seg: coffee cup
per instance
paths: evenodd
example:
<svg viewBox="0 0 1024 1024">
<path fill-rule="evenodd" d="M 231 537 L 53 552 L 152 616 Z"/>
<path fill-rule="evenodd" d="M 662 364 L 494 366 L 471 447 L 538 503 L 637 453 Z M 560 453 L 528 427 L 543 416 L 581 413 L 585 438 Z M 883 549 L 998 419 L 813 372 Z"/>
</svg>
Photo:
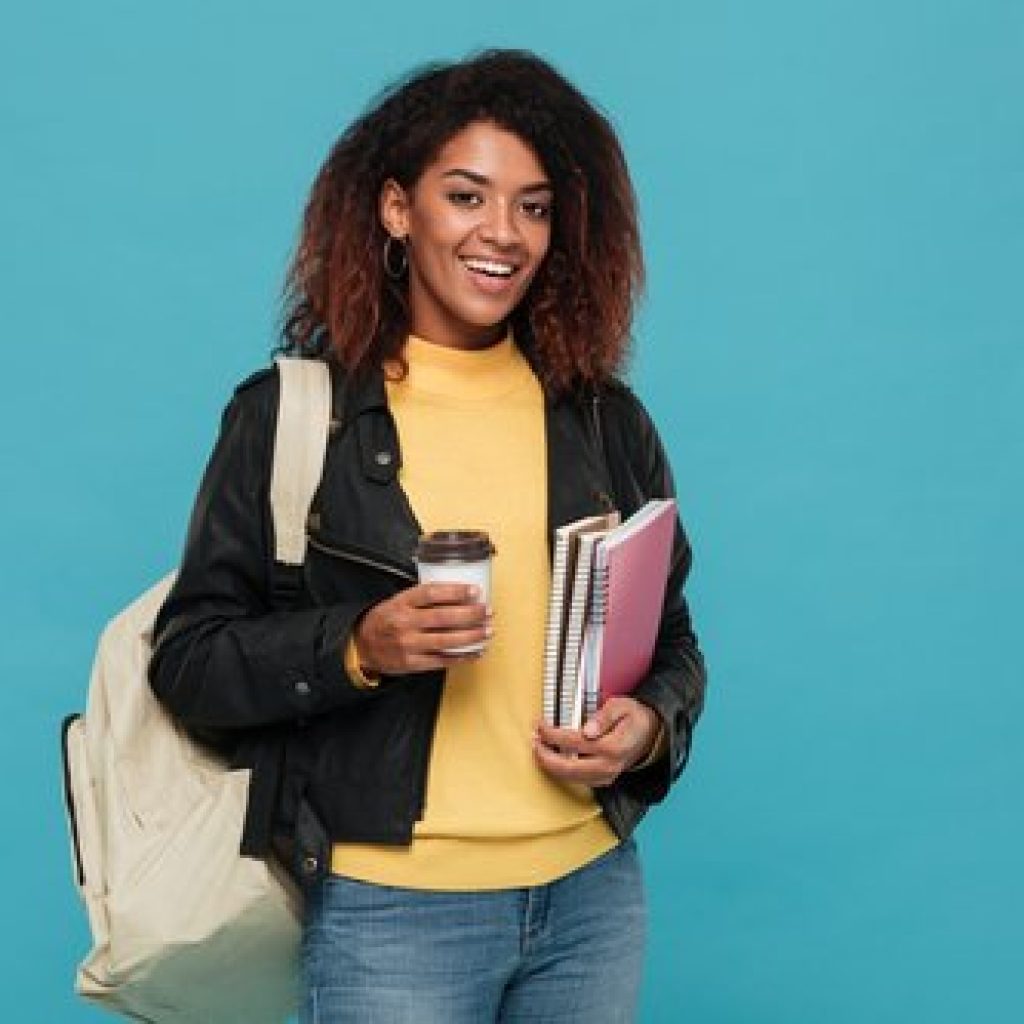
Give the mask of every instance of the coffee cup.
<svg viewBox="0 0 1024 1024">
<path fill-rule="evenodd" d="M 480 601 L 487 606 L 490 602 L 492 557 L 496 551 L 486 532 L 466 530 L 447 530 L 428 533 L 420 538 L 414 555 L 420 582 L 462 583 L 475 586 L 479 589 Z M 444 649 L 446 654 L 478 653 L 486 645 L 482 642 Z"/>
</svg>

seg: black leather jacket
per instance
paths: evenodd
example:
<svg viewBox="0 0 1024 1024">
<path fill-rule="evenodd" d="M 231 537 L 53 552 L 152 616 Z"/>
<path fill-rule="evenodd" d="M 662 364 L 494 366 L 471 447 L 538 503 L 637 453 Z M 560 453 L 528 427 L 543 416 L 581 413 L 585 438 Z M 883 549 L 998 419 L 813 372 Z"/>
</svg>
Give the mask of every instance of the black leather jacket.
<svg viewBox="0 0 1024 1024">
<path fill-rule="evenodd" d="M 275 565 L 268 493 L 279 386 L 276 370 L 260 371 L 238 388 L 223 417 L 221 432 L 200 486 L 176 583 L 156 620 L 150 678 L 157 696 L 190 730 L 227 751 L 235 766 L 252 768 L 242 852 L 253 856 L 283 849 L 292 871 L 308 881 L 326 869 L 332 840 L 408 845 L 422 810 L 430 749 L 444 681 L 443 671 L 387 677 L 374 690 L 355 687 L 343 668 L 343 651 L 354 624 L 367 607 L 416 582 L 411 555 L 420 530 L 397 477 L 402 455 L 380 372 L 349 377 L 333 367 L 334 412 L 323 477 L 309 517 L 307 561 L 302 571 Z M 672 478 L 655 428 L 637 398 L 621 383 L 611 382 L 596 392 L 546 402 L 549 529 L 618 504 L 625 517 L 651 497 L 673 496 Z M 656 711 L 667 730 L 669 753 L 650 767 L 624 774 L 612 785 L 595 791 L 612 830 L 625 839 L 651 803 L 661 800 L 683 768 L 703 699 L 706 675 L 681 590 L 692 560 L 683 528 L 678 524 L 664 610 L 652 669 L 634 693 Z"/>
</svg>

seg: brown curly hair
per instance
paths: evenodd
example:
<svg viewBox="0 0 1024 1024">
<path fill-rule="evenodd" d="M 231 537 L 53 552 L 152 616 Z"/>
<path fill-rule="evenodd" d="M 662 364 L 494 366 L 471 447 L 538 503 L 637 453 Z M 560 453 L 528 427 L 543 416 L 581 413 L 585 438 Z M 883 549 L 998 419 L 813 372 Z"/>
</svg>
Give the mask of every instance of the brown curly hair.
<svg viewBox="0 0 1024 1024">
<path fill-rule="evenodd" d="M 390 178 L 410 189 L 443 146 L 470 122 L 489 121 L 517 135 L 533 148 L 555 188 L 551 246 L 526 295 L 510 316 L 514 335 L 548 392 L 556 394 L 621 372 L 625 360 L 634 305 L 643 287 L 644 271 L 634 192 L 620 144 L 607 118 L 545 60 L 521 50 L 488 50 L 459 62 L 428 65 L 387 88 L 336 142 L 316 178 L 304 214 L 300 238 L 285 281 L 283 351 L 332 357 L 352 371 L 398 357 L 410 327 L 405 282 L 392 280 L 384 273 L 383 252 L 387 235 L 379 219 L 378 202 L 382 186 Z"/>
</svg>

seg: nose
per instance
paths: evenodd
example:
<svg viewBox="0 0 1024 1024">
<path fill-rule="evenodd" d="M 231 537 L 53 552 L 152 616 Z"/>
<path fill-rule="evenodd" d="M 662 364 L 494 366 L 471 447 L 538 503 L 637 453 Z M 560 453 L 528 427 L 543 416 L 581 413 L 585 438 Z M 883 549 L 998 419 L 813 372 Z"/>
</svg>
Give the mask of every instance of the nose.
<svg viewBox="0 0 1024 1024">
<path fill-rule="evenodd" d="M 482 239 L 499 246 L 511 246 L 520 243 L 520 237 L 511 203 L 499 199 L 485 205 L 484 214 L 479 227 L 479 233 Z"/>
</svg>

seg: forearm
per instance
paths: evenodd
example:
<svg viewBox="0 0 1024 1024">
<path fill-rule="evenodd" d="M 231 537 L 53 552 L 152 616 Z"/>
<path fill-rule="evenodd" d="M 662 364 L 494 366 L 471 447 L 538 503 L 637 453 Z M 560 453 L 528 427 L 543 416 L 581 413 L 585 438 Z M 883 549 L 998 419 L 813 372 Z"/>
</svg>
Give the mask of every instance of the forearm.
<svg viewBox="0 0 1024 1024">
<path fill-rule="evenodd" d="M 663 799 L 674 781 L 679 777 L 688 759 L 693 733 L 702 709 L 706 684 L 705 665 L 689 623 L 685 605 L 680 598 L 680 607 L 672 618 L 663 624 L 654 665 L 651 671 L 635 690 L 634 695 L 657 713 L 665 733 L 664 756 L 655 759 L 629 776 L 628 786 L 647 803 L 655 803 Z"/>
<path fill-rule="evenodd" d="M 355 686 L 344 666 L 344 653 L 353 625 L 365 607 L 358 604 L 343 604 L 332 606 L 233 618 L 215 612 L 183 611 L 168 616 L 150 665 L 150 681 L 158 697 L 183 723 L 200 728 L 240 729 L 313 716 L 368 697 L 371 691 Z"/>
</svg>

